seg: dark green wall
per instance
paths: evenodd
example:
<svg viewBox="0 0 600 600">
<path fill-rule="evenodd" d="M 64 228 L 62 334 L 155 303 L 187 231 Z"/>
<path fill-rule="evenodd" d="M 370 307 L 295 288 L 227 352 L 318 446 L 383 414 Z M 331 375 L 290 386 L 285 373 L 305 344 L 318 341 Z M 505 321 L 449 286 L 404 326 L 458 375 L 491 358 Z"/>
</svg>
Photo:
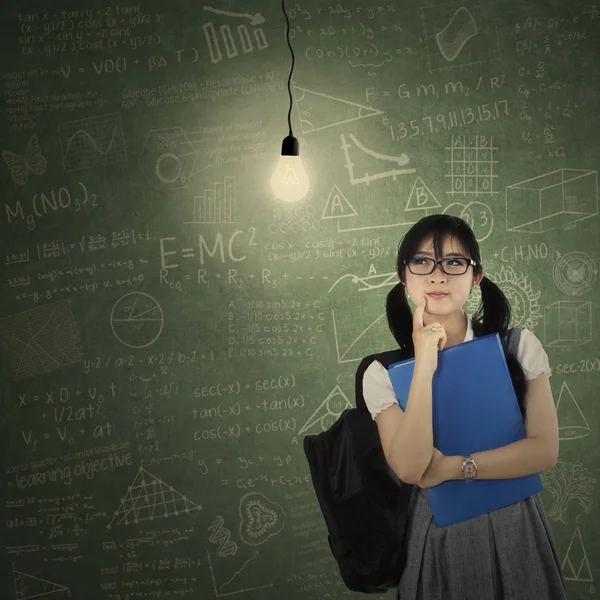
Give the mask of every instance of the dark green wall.
<svg viewBox="0 0 600 600">
<path fill-rule="evenodd" d="M 467 219 L 480 241 L 486 274 L 506 291 L 514 311 L 513 323 L 528 327 L 544 342 L 553 370 L 551 383 L 560 423 L 560 460 L 544 477 L 543 501 L 554 531 L 571 599 L 599 598 L 598 490 L 598 376 L 597 309 L 600 8 L 591 2 L 318 3 L 289 4 L 294 54 L 292 123 L 311 182 L 310 195 L 293 206 L 274 199 L 268 183 L 287 129 L 289 52 L 279 3 L 229 1 L 206 5 L 180 0 L 124 5 L 88 0 L 75 3 L 6 0 L 0 9 L 1 90 L 0 243 L 2 248 L 0 432 L 2 465 L 0 585 L 8 598 L 65 597 L 110 600 L 153 598 L 338 598 L 346 594 L 331 556 L 302 448 L 302 436 L 327 428 L 353 399 L 353 374 L 362 355 L 394 347 L 384 316 L 384 297 L 394 283 L 396 245 L 411 225 L 427 214 L 447 212 Z M 464 306 L 472 314 L 480 301 L 477 295 Z"/>
</svg>

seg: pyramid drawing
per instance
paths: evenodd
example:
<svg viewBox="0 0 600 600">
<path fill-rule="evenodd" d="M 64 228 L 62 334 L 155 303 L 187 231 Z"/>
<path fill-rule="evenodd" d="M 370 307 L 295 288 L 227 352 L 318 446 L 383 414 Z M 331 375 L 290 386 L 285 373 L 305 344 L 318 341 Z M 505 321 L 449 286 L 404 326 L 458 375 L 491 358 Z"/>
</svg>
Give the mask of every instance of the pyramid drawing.
<svg viewBox="0 0 600 600">
<path fill-rule="evenodd" d="M 310 133 L 365 118 L 380 115 L 383 111 L 375 109 L 353 102 L 297 86 L 292 86 L 295 97 L 295 103 L 298 113 L 298 117 L 304 134 Z"/>
<path fill-rule="evenodd" d="M 69 588 L 53 582 L 16 570 L 13 563 L 13 578 L 15 591 L 17 600 L 27 600 L 65 591 L 69 591 Z"/>
<path fill-rule="evenodd" d="M 347 217 L 358 216 L 358 214 L 337 185 L 335 183 L 331 190 L 322 214 L 321 219 L 330 219 Z"/>
<path fill-rule="evenodd" d="M 335 387 L 320 405 L 316 409 L 299 431 L 298 435 L 302 435 L 308 433 L 311 429 L 317 433 L 322 431 L 326 431 L 346 408 L 352 408 L 351 403 L 338 385 Z"/>
<path fill-rule="evenodd" d="M 405 210 L 407 211 L 429 209 L 437 209 L 441 207 L 437 199 L 429 188 L 424 182 L 420 176 L 417 176 L 409 196 Z"/>
<path fill-rule="evenodd" d="M 569 581 L 592 582 L 593 580 L 588 558 L 583 542 L 580 529 L 578 524 L 571 539 L 561 567 L 563 571 L 565 580 Z"/>
<path fill-rule="evenodd" d="M 114 512 L 113 520 L 106 527 L 110 529 L 114 523 L 121 524 L 137 523 L 143 520 L 151 520 L 162 517 L 176 516 L 182 513 L 188 513 L 192 510 L 202 510 L 201 506 L 194 503 L 157 477 L 140 467 L 135 479 L 128 489 L 126 496 L 122 499 L 118 510 Z"/>
</svg>

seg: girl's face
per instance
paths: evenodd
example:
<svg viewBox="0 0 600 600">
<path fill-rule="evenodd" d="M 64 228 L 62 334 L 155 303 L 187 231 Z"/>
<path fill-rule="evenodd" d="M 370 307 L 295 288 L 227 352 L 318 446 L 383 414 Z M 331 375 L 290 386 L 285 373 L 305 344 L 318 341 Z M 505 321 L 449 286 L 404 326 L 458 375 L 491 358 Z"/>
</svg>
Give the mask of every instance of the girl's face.
<svg viewBox="0 0 600 600">
<path fill-rule="evenodd" d="M 479 283 L 483 274 L 474 276 L 473 271 L 474 267 L 470 265 L 465 274 L 459 275 L 449 275 L 443 272 L 439 263 L 430 275 L 414 275 L 406 265 L 405 270 L 405 283 L 408 295 L 414 304 L 418 305 L 426 294 L 435 291 L 441 291 L 447 294 L 438 300 L 427 295 L 426 312 L 432 314 L 448 314 L 461 309 L 466 301 L 473 286 Z M 457 257 L 470 258 L 458 240 L 446 235 L 443 245 L 443 254 L 439 259 Z M 433 235 L 424 240 L 413 258 L 430 258 L 435 259 L 433 244 Z"/>
</svg>

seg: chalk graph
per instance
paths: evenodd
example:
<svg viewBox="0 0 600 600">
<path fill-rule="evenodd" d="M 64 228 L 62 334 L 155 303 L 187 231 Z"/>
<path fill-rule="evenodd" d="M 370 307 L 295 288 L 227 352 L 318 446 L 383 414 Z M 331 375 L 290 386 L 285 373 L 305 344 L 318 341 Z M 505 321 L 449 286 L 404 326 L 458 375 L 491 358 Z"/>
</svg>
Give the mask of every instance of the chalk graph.
<svg viewBox="0 0 600 600">
<path fill-rule="evenodd" d="M 59 124 L 59 134 L 63 164 L 65 171 L 73 171 L 126 161 L 127 157 L 120 113 L 111 113 L 104 115 Z"/>
</svg>

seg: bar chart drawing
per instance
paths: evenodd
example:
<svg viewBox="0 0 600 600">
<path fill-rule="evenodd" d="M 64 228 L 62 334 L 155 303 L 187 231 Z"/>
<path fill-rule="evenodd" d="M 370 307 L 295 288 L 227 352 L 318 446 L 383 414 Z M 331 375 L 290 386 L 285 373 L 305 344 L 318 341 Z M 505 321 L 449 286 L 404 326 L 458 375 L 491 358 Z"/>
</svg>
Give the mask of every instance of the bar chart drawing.
<svg viewBox="0 0 600 600">
<path fill-rule="evenodd" d="M 210 57 L 213 64 L 220 62 L 223 58 L 222 48 L 228 58 L 234 58 L 239 54 L 238 43 L 244 54 L 248 54 L 256 49 L 260 51 L 268 47 L 268 43 L 265 36 L 264 31 L 261 27 L 255 28 L 250 31 L 246 25 L 242 24 L 232 28 L 228 24 L 224 24 L 219 27 L 220 37 L 217 33 L 217 30 L 212 22 L 208 22 L 202 26 L 205 36 Z M 235 30 L 237 33 L 237 43 L 233 31 Z"/>
<path fill-rule="evenodd" d="M 235 176 L 225 176 L 222 182 L 216 182 L 212 188 L 205 189 L 202 195 L 194 196 L 193 220 L 184 222 L 186 224 L 231 224 L 235 223 L 234 218 L 236 202 L 236 180 Z"/>
</svg>

